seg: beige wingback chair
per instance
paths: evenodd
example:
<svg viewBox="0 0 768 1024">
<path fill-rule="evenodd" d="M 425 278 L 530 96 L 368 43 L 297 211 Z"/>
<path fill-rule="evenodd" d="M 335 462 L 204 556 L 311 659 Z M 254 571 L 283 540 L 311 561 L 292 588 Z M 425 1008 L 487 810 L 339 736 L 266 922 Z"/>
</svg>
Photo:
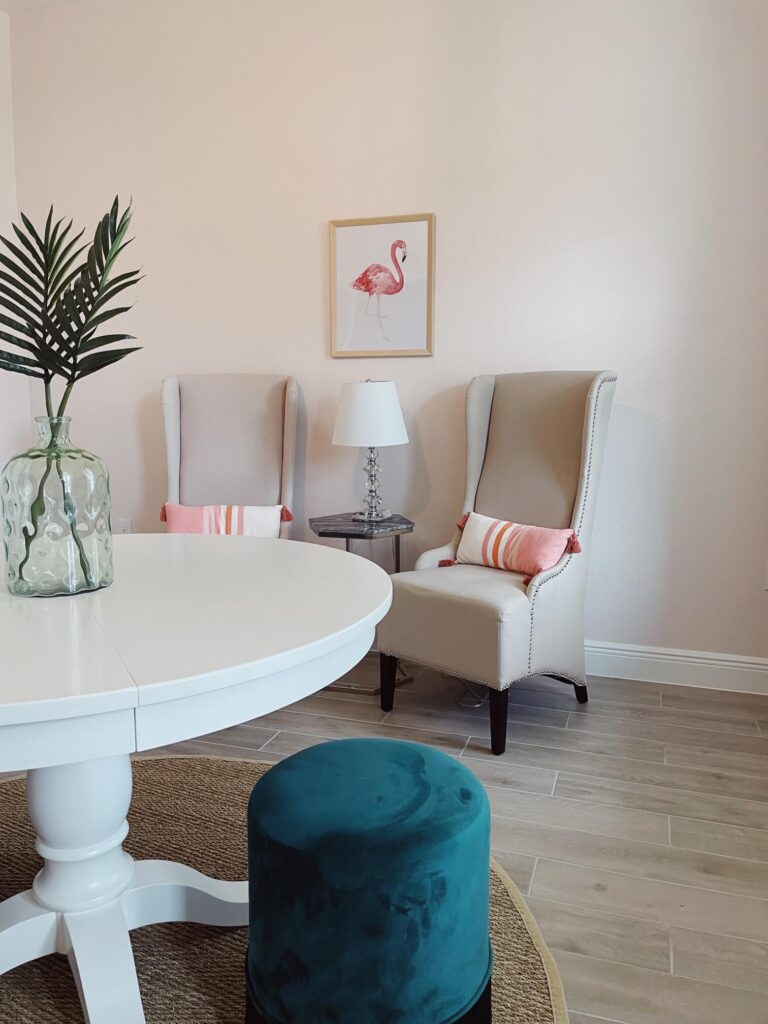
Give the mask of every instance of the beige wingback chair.
<svg viewBox="0 0 768 1024">
<path fill-rule="evenodd" d="M 581 371 L 486 375 L 473 378 L 466 395 L 467 467 L 463 513 L 472 510 L 495 518 L 551 528 L 572 528 L 579 537 L 581 553 L 564 555 L 553 568 L 533 577 L 526 586 L 523 576 L 483 566 L 460 564 L 439 568 L 439 561 L 455 559 L 460 533 L 445 547 L 426 552 L 418 559 L 415 570 L 395 575 L 392 608 L 378 629 L 382 710 L 393 709 L 397 658 L 404 658 L 489 687 L 492 751 L 498 755 L 505 750 L 509 686 L 535 675 L 547 675 L 573 685 L 578 701 L 586 702 L 583 614 L 591 535 L 602 460 L 617 374 Z"/>
<path fill-rule="evenodd" d="M 197 374 L 166 378 L 162 384 L 162 400 L 165 428 L 169 502 L 191 505 L 218 504 L 293 506 L 293 493 L 298 389 L 295 377 L 261 374 Z M 290 523 L 283 522 L 280 537 L 289 537 Z"/>
</svg>

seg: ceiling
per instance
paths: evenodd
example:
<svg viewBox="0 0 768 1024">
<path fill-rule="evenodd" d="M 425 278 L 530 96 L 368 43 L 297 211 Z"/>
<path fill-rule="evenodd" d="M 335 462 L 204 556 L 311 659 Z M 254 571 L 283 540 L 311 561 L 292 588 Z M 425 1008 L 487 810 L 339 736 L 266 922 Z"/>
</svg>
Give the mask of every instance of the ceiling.
<svg viewBox="0 0 768 1024">
<path fill-rule="evenodd" d="M 14 14 L 67 3 L 77 2 L 77 0 L 0 0 L 0 10 L 8 14 Z"/>
</svg>

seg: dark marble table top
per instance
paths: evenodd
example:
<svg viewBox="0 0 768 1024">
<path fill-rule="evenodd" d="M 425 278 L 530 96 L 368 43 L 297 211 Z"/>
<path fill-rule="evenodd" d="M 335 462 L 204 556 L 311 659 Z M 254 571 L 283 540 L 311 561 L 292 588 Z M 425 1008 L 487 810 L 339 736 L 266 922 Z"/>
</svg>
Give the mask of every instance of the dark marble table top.
<svg viewBox="0 0 768 1024">
<path fill-rule="evenodd" d="M 374 521 L 354 520 L 355 513 L 344 513 L 325 516 L 309 518 L 309 526 L 318 536 L 325 537 L 360 538 L 367 539 L 384 538 L 409 533 L 413 531 L 415 524 L 407 518 L 401 515 L 393 515 L 383 520 Z"/>
</svg>

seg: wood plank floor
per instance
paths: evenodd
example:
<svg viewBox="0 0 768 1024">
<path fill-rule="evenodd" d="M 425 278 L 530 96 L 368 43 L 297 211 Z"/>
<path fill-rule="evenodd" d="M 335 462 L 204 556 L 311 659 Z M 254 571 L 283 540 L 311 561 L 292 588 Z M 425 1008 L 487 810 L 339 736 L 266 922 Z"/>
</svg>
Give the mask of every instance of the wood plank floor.
<svg viewBox="0 0 768 1024">
<path fill-rule="evenodd" d="M 511 691 L 507 753 L 499 759 L 489 752 L 487 709 L 469 710 L 457 706 L 460 683 L 426 670 L 397 692 L 394 711 L 384 715 L 373 696 L 326 691 L 260 720 L 174 747 L 172 751 L 275 760 L 328 738 L 359 736 L 401 737 L 434 745 L 462 759 L 485 783 L 492 805 L 494 854 L 520 885 L 561 968 L 572 1024 L 767 1024 L 768 1008 L 768 697 L 603 679 L 590 681 L 590 704 L 577 705 L 571 690 L 549 680 L 537 680 Z"/>
</svg>

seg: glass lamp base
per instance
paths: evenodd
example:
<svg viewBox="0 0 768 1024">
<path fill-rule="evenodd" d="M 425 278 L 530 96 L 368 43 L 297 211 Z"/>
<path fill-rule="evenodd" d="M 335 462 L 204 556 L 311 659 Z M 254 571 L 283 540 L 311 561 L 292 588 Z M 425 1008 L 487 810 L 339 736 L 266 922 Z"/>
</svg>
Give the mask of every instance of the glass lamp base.
<svg viewBox="0 0 768 1024">
<path fill-rule="evenodd" d="M 359 511 L 352 516 L 355 521 L 363 521 L 376 522 L 388 519 L 392 517 L 392 512 L 386 508 L 373 513 L 371 513 L 366 510 Z"/>
</svg>

